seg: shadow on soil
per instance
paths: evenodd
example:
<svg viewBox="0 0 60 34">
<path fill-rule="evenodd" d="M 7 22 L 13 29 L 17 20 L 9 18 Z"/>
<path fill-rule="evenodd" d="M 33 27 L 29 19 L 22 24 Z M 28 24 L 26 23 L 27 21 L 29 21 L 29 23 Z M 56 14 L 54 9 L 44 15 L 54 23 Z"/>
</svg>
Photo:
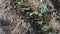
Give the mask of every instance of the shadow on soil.
<svg viewBox="0 0 60 34">
<path fill-rule="evenodd" d="M 6 20 L 0 19 L 0 25 L 2 29 L 5 33 L 6 34 L 10 34 L 10 29 L 9 31 L 10 27 L 9 29 L 10 22 Z"/>
<path fill-rule="evenodd" d="M 59 11 L 60 7 L 60 2 L 59 4 L 58 0 L 51 0 L 56 10 L 57 8 Z"/>
</svg>

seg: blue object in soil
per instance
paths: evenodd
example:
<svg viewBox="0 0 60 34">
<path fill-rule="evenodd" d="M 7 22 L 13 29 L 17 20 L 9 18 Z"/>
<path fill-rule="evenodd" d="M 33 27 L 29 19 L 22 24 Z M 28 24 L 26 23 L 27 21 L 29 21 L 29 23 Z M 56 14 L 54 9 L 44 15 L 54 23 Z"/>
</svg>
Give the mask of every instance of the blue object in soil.
<svg viewBox="0 0 60 34">
<path fill-rule="evenodd" d="M 46 12 L 50 9 L 48 9 L 46 3 L 45 5 L 44 1 L 40 7 L 41 9 L 41 13 L 48 13 Z"/>
</svg>

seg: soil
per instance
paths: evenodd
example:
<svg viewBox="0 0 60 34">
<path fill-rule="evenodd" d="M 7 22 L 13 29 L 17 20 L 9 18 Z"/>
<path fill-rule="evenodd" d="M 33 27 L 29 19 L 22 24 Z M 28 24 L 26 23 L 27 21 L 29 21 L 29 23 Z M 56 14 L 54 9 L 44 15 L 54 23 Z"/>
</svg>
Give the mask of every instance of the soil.
<svg viewBox="0 0 60 34">
<path fill-rule="evenodd" d="M 34 26 L 37 26 L 33 24 L 32 23 L 29 16 L 25 16 L 29 14 L 26 14 L 26 12 L 21 7 L 18 6 L 16 6 L 16 2 L 19 2 L 17 0 L 0 0 L 0 34 L 39 34 L 38 31 L 33 30 L 36 28 Z M 55 15 L 55 17 L 53 17 L 53 19 L 51 19 L 50 23 L 51 25 L 50 26 L 52 26 L 53 29 L 57 32 L 57 34 L 60 34 L 60 22 L 59 21 L 60 21 L 59 17 L 60 18 L 60 13 L 59 13 L 59 10 L 56 11 L 57 13 L 53 14 L 53 15 Z M 56 15 L 58 16 L 56 17 Z M 57 14 L 58 14 L 58 15 Z M 29 19 L 28 19 L 29 18 Z M 57 20 L 56 20 L 57 19 Z M 40 31 L 39 32 L 40 32 Z"/>
</svg>

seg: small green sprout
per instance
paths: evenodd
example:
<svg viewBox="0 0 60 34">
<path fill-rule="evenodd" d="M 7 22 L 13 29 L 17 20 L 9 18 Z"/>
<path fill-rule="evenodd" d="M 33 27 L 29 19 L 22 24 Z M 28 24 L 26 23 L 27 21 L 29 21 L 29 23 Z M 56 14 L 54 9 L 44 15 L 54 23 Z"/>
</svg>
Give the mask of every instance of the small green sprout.
<svg viewBox="0 0 60 34">
<path fill-rule="evenodd" d="M 38 24 L 42 25 L 43 23 L 43 21 L 38 21 L 37 20 Z"/>
<path fill-rule="evenodd" d="M 54 32 L 50 32 L 47 34 L 57 34 Z"/>
<path fill-rule="evenodd" d="M 42 30 L 45 31 L 49 30 L 49 26 L 46 26 L 42 27 Z"/>
</svg>

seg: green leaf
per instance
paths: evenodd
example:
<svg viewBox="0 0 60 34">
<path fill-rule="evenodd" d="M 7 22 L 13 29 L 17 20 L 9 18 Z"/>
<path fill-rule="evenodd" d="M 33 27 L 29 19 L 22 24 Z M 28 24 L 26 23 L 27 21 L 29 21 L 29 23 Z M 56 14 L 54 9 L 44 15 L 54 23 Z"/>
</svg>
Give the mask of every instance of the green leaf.
<svg viewBox="0 0 60 34">
<path fill-rule="evenodd" d="M 17 5 L 22 5 L 22 2 L 18 2 Z"/>
<path fill-rule="evenodd" d="M 31 13 L 29 15 L 31 16 L 35 13 Z"/>
<path fill-rule="evenodd" d="M 43 21 L 38 21 L 38 24 L 42 25 Z"/>
<path fill-rule="evenodd" d="M 41 7 L 40 5 L 41 11 L 41 13 L 48 13 L 46 12 L 50 10 L 48 9 L 46 4 L 44 3 L 42 3 Z"/>
<path fill-rule="evenodd" d="M 36 10 L 32 13 L 30 13 L 30 16 L 34 14 L 37 15 L 39 14 L 37 10 Z"/>
<path fill-rule="evenodd" d="M 18 4 L 21 4 L 21 2 L 18 2 Z"/>
<path fill-rule="evenodd" d="M 30 8 L 22 8 L 25 10 L 30 10 Z"/>
<path fill-rule="evenodd" d="M 26 3 L 19 2 L 16 4 L 20 6 L 24 5 L 25 7 L 29 7 L 29 3 L 25 2 Z"/>
<path fill-rule="evenodd" d="M 54 32 L 50 32 L 47 34 L 57 34 Z"/>
<path fill-rule="evenodd" d="M 46 26 L 42 27 L 42 30 L 45 31 L 49 30 L 49 26 Z"/>
<path fill-rule="evenodd" d="M 23 4 L 27 7 L 29 6 L 29 3 L 28 4 L 27 2 Z"/>
<path fill-rule="evenodd" d="M 36 9 L 33 13 L 37 15 L 39 14 L 37 10 Z"/>
<path fill-rule="evenodd" d="M 39 16 L 43 16 L 41 12 L 40 14 L 37 15 Z"/>
</svg>

